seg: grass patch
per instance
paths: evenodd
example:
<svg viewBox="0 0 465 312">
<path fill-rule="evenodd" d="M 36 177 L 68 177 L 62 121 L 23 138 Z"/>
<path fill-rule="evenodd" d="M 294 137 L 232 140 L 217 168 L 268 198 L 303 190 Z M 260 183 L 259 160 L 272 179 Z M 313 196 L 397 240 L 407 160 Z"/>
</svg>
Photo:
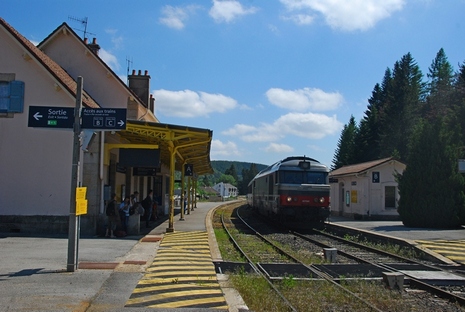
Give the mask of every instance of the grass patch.
<svg viewBox="0 0 465 312">
<path fill-rule="evenodd" d="M 267 281 L 257 275 L 249 274 L 245 274 L 236 274 L 229 276 L 236 290 L 240 293 L 250 310 L 257 312 L 280 312 L 288 310 L 286 306 L 282 300 L 270 286 Z"/>
<path fill-rule="evenodd" d="M 245 260 L 230 241 L 228 235 L 224 229 L 221 229 L 217 228 L 219 229 L 214 229 L 214 231 L 220 252 L 224 261 L 235 262 L 244 262 Z"/>
<path fill-rule="evenodd" d="M 361 237 L 360 235 L 354 235 L 344 234 L 344 239 L 348 241 L 352 241 L 363 245 L 381 250 L 407 258 L 416 260 L 417 256 L 412 248 L 408 248 L 395 244 L 383 243 L 379 243 L 371 241 L 365 237 Z"/>
</svg>

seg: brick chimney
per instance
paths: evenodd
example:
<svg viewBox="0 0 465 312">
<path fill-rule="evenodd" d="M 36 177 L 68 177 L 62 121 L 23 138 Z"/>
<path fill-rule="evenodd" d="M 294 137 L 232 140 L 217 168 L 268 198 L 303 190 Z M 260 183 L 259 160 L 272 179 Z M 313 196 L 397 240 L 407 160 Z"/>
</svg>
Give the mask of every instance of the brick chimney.
<svg viewBox="0 0 465 312">
<path fill-rule="evenodd" d="M 149 97 L 150 77 L 146 69 L 144 75 L 141 74 L 141 70 L 139 70 L 137 76 L 135 70 L 133 70 L 131 75 L 128 76 L 129 87 L 142 101 L 145 107 L 150 108 L 151 104 Z"/>
<path fill-rule="evenodd" d="M 152 94 L 150 94 L 149 104 L 150 103 L 149 109 L 154 113 L 154 109 L 155 97 L 154 99 Z"/>
<path fill-rule="evenodd" d="M 95 39 L 94 37 L 92 43 L 89 43 L 88 45 L 89 49 L 93 51 L 94 53 L 98 55 L 100 48 L 100 47 L 97 43 L 96 37 Z M 87 44 L 87 38 L 85 38 L 84 42 Z"/>
</svg>

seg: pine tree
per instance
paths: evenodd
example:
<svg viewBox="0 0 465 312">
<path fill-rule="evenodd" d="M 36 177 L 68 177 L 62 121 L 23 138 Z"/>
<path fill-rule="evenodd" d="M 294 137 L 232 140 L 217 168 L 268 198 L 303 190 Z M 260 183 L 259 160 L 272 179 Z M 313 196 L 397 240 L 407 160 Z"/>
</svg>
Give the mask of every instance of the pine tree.
<svg viewBox="0 0 465 312">
<path fill-rule="evenodd" d="M 238 187 L 239 189 L 240 194 L 247 194 L 248 192 L 248 185 L 253 178 L 255 177 L 258 172 L 258 170 L 256 164 L 252 163 L 249 169 L 245 169 L 245 167 L 242 171 L 242 179 L 240 182 Z"/>
<path fill-rule="evenodd" d="M 427 75 L 429 79 L 428 86 L 427 110 L 425 114 L 428 117 L 432 117 L 440 115 L 445 116 L 452 108 L 452 103 L 454 75 L 452 66 L 448 61 L 444 50 L 441 48 L 429 68 L 429 72 Z"/>
<path fill-rule="evenodd" d="M 355 140 L 356 149 L 355 152 L 355 163 L 359 163 L 368 161 L 378 159 L 380 155 L 380 135 L 381 123 L 379 111 L 383 104 L 383 91 L 380 85 L 376 83 L 371 97 L 368 101 L 369 103 L 367 109 L 364 114 L 364 116 L 360 122 L 359 128 Z"/>
<path fill-rule="evenodd" d="M 339 168 L 345 165 L 349 165 L 355 163 L 355 140 L 358 130 L 355 120 L 354 116 L 351 116 L 348 124 L 344 126 L 339 139 L 333 160 L 332 170 Z"/>
<path fill-rule="evenodd" d="M 455 84 L 455 88 L 462 92 L 464 92 L 465 90 L 465 62 L 460 65 L 459 70 L 456 76 L 457 76 Z"/>
<path fill-rule="evenodd" d="M 204 175 L 202 179 L 202 182 L 203 186 L 207 186 L 205 187 L 211 186 L 210 182 L 207 176 L 208 175 Z"/>
<path fill-rule="evenodd" d="M 401 60 L 395 63 L 391 80 L 389 86 L 393 90 L 388 93 L 383 108 L 383 131 L 381 135 L 381 143 L 384 153 L 382 156 L 391 156 L 397 150 L 402 161 L 408 158 L 408 143 L 412 134 L 414 125 L 418 121 L 421 111 L 421 105 L 424 94 L 424 84 L 422 81 L 422 73 L 410 53 L 406 53 Z"/>
<path fill-rule="evenodd" d="M 238 177 L 234 164 L 231 164 L 230 168 L 225 171 L 226 176 L 227 175 L 231 175 L 234 179 L 236 181 L 240 180 L 238 178 Z"/>
<path fill-rule="evenodd" d="M 415 128 L 409 156 L 407 168 L 399 178 L 399 191 L 400 197 L 398 211 L 404 225 L 411 227 L 449 228 L 458 226 L 463 223 L 465 213 L 464 178 L 457 172 L 457 145 L 453 144 L 455 133 L 447 129 L 442 118 L 437 118 L 433 120 L 419 122 Z"/>
</svg>

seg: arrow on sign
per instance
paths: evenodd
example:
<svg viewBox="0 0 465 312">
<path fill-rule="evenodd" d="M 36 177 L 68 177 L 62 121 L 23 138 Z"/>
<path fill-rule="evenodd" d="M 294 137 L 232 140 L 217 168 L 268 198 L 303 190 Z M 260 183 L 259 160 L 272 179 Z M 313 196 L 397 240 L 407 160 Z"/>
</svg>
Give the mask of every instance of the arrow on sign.
<svg viewBox="0 0 465 312">
<path fill-rule="evenodd" d="M 37 112 L 32 116 L 37 120 L 40 120 L 38 119 L 43 117 L 43 115 L 40 115 L 39 112 Z"/>
<path fill-rule="evenodd" d="M 121 127 L 126 123 L 122 120 L 120 120 L 118 123 L 119 126 Z"/>
</svg>

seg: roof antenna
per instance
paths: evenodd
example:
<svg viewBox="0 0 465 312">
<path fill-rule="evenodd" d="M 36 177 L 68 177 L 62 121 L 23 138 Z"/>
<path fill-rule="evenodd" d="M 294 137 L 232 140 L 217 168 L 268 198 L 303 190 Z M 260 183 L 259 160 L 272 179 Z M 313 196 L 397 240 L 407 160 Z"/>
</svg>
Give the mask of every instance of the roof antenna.
<svg viewBox="0 0 465 312">
<path fill-rule="evenodd" d="M 129 80 L 128 76 L 129 78 L 130 69 L 130 65 L 134 64 L 133 63 L 132 58 L 130 60 L 127 56 L 126 58 L 127 68 L 127 83 L 129 86 Z"/>
<path fill-rule="evenodd" d="M 69 21 L 70 20 L 73 20 L 79 22 L 84 26 L 84 30 L 80 29 L 72 28 L 75 30 L 83 32 L 83 39 L 87 38 L 87 34 L 93 35 L 95 36 L 96 34 L 88 32 L 87 33 L 87 28 L 88 18 L 86 17 L 82 19 L 77 18 L 72 16 L 68 16 Z"/>
</svg>

